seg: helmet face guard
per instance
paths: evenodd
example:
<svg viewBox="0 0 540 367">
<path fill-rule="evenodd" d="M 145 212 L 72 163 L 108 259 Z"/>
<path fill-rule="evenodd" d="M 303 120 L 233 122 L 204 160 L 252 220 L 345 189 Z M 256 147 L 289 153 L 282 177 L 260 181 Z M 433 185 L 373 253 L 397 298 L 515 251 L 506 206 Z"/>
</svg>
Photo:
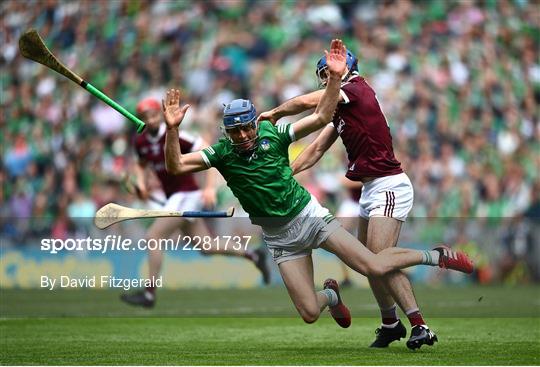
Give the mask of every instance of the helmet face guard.
<svg viewBox="0 0 540 367">
<path fill-rule="evenodd" d="M 243 153 L 249 152 L 255 149 L 257 145 L 253 143 L 258 139 L 258 126 L 256 120 L 257 115 L 255 107 L 249 100 L 237 99 L 226 105 L 223 112 L 223 118 L 222 131 L 227 139 L 231 142 L 232 145 L 238 152 Z M 230 131 L 237 129 L 246 130 L 250 130 L 254 129 L 255 133 L 254 137 L 244 141 L 236 142 L 231 138 Z M 247 144 L 249 148 L 241 148 Z"/>
<path fill-rule="evenodd" d="M 319 87 L 325 87 L 327 82 L 327 67 L 328 69 L 327 63 L 326 56 L 323 56 L 317 63 L 316 73 L 318 81 Z M 356 56 L 347 50 L 346 61 L 348 71 L 342 76 L 342 80 L 347 80 L 352 74 L 358 74 L 358 60 Z"/>
</svg>

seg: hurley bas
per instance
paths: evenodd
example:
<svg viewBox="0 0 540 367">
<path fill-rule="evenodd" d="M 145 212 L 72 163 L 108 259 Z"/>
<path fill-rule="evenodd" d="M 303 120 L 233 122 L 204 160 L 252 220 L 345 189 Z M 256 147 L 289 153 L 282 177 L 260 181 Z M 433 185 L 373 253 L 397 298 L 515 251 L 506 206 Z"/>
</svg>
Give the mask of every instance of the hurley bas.
<svg viewBox="0 0 540 367">
<path fill-rule="evenodd" d="M 63 275 L 58 278 L 53 278 L 43 275 L 42 274 L 40 281 L 41 288 L 46 288 L 53 291 L 56 287 L 61 288 L 121 288 L 127 291 L 132 288 L 151 287 L 161 288 L 163 284 L 162 276 L 147 278 L 119 278 L 107 275 L 98 276 L 90 276 L 75 278 Z"/>
</svg>

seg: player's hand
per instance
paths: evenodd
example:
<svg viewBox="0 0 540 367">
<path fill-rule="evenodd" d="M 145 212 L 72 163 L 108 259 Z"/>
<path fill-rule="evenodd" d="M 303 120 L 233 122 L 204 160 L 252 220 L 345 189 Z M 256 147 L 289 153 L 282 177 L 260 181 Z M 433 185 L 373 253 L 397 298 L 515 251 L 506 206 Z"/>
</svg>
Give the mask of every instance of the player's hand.
<svg viewBox="0 0 540 367">
<path fill-rule="evenodd" d="M 166 92 L 166 96 L 164 100 L 162 100 L 162 108 L 166 124 L 170 128 L 178 127 L 181 123 L 184 117 L 186 112 L 190 106 L 189 104 L 185 104 L 184 106 L 180 107 L 180 91 L 177 89 L 170 89 Z"/>
<path fill-rule="evenodd" d="M 136 195 L 139 199 L 144 201 L 148 200 L 148 199 L 150 195 L 145 185 L 138 184 L 133 181 L 129 174 L 127 172 L 123 174 L 121 182 L 126 191 L 133 195 Z"/>
<path fill-rule="evenodd" d="M 265 111 L 260 114 L 257 119 L 257 123 L 258 123 L 265 120 L 269 121 L 273 124 L 275 125 L 277 122 L 278 118 L 275 116 L 274 115 L 272 111 Z"/>
<path fill-rule="evenodd" d="M 216 206 L 217 200 L 216 190 L 213 188 L 205 188 L 202 192 L 202 197 L 203 207 L 206 208 L 213 208 Z"/>
<path fill-rule="evenodd" d="M 345 46 L 340 39 L 333 39 L 330 48 L 330 52 L 324 50 L 327 62 L 328 72 L 331 75 L 341 78 L 345 72 L 346 68 L 346 57 L 347 51 Z"/>
</svg>

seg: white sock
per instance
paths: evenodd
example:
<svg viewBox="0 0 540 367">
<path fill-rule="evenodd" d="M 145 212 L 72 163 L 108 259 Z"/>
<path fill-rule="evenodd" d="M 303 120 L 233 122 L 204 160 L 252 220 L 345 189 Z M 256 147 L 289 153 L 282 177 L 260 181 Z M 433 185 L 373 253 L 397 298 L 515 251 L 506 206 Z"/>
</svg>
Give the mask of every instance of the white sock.
<svg viewBox="0 0 540 367">
<path fill-rule="evenodd" d="M 385 324 L 381 324 L 381 327 L 386 328 L 392 328 L 396 327 L 399 323 L 399 320 L 394 323 L 389 325 Z"/>
<path fill-rule="evenodd" d="M 337 305 L 339 301 L 338 297 L 336 293 L 333 289 L 325 289 L 319 292 L 323 294 L 327 297 L 328 301 L 328 306 L 332 307 L 333 306 Z"/>
<path fill-rule="evenodd" d="M 150 301 L 153 301 L 155 299 L 155 295 L 149 291 L 147 290 L 145 290 L 144 293 L 145 298 Z"/>
<path fill-rule="evenodd" d="M 433 250 L 429 250 L 431 251 L 423 251 L 422 254 L 422 264 L 429 265 L 434 265 L 434 266 L 439 264 L 439 259 L 440 255 L 439 251 Z"/>
</svg>

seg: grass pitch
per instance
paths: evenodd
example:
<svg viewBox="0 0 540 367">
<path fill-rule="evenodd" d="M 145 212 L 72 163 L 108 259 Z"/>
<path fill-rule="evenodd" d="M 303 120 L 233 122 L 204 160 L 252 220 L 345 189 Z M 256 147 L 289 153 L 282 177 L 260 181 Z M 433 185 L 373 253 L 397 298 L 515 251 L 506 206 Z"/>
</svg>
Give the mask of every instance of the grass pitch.
<svg viewBox="0 0 540 367">
<path fill-rule="evenodd" d="M 354 319 L 350 329 L 340 329 L 327 314 L 313 325 L 306 325 L 297 316 L 283 288 L 248 290 L 216 291 L 212 290 L 164 291 L 160 293 L 157 307 L 151 311 L 128 307 L 118 302 L 118 291 L 66 291 L 58 292 L 13 290 L 0 292 L 0 365 L 20 364 L 145 365 L 173 364 L 202 365 L 424 365 L 540 365 L 540 289 L 536 287 L 505 288 L 491 287 L 417 289 L 417 295 L 431 328 L 435 330 L 440 340 L 434 347 L 424 347 L 414 352 L 408 350 L 403 340 L 384 350 L 373 350 L 367 347 L 374 337 L 374 329 L 378 326 L 377 309 L 368 290 L 352 289 L 345 291 L 343 297 L 351 307 Z"/>
</svg>

